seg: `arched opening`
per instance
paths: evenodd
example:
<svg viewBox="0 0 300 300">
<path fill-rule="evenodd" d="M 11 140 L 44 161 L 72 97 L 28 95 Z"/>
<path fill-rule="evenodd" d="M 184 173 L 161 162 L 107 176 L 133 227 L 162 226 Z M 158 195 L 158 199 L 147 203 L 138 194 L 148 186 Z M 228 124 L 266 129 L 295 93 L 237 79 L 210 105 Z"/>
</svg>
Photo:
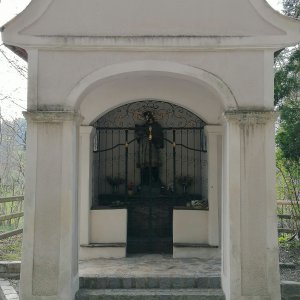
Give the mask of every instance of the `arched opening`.
<svg viewBox="0 0 300 300">
<path fill-rule="evenodd" d="M 127 253 L 172 253 L 173 245 L 173 210 L 177 208 L 198 209 L 208 210 L 207 179 L 208 181 L 206 140 L 204 132 L 205 122 L 193 113 L 177 105 L 157 100 L 144 100 L 134 102 L 115 108 L 99 118 L 92 124 L 95 129 L 93 152 L 93 182 L 92 209 L 115 208 L 126 208 L 128 213 L 127 232 Z"/>
<path fill-rule="evenodd" d="M 230 90 L 222 80 L 212 74 L 200 69 L 171 62 L 139 61 L 109 66 L 96 71 L 84 78 L 69 95 L 68 103 L 77 106 L 83 118 L 80 129 L 80 169 L 79 173 L 80 227 L 80 258 L 123 257 L 129 252 L 173 252 L 173 257 L 207 257 L 207 251 L 213 256 L 219 256 L 220 235 L 219 214 L 222 166 L 222 114 L 225 109 L 232 109 L 237 107 L 236 101 Z M 144 176 L 137 162 L 138 147 L 142 148 L 137 139 L 137 126 L 147 136 L 145 114 L 148 110 L 153 114 L 154 119 L 162 129 L 164 139 L 162 148 L 158 147 L 163 158 L 168 157 L 167 163 L 160 163 L 158 169 L 149 168 L 144 170 Z M 182 162 L 182 175 L 176 162 L 175 169 L 178 174 L 173 175 L 173 144 L 177 159 L 188 150 L 190 161 L 193 149 L 196 159 L 201 153 L 201 163 L 193 163 L 190 169 Z M 165 209 L 158 209 L 153 205 L 147 208 L 139 208 L 145 200 L 141 197 L 151 195 L 151 199 L 165 205 Z M 156 172 L 156 186 L 141 184 L 141 178 Z M 196 179 L 185 170 L 192 171 L 202 173 Z M 129 200 L 136 201 L 136 206 L 131 207 L 127 205 Z M 204 204 L 208 198 L 209 210 L 203 210 Z M 155 230 L 155 226 L 166 229 L 161 233 Z M 173 142 L 173 126 L 178 129 Z M 126 161 L 126 140 L 128 145 L 128 158 Z M 143 227 L 148 233 L 140 233 Z M 137 218 L 141 219 L 142 224 L 138 224 Z M 170 199 L 163 202 L 163 196 Z M 128 167 L 125 173 L 125 160 Z M 153 236 L 158 241 L 155 245 Z M 176 193 L 169 192 L 176 189 Z"/>
</svg>

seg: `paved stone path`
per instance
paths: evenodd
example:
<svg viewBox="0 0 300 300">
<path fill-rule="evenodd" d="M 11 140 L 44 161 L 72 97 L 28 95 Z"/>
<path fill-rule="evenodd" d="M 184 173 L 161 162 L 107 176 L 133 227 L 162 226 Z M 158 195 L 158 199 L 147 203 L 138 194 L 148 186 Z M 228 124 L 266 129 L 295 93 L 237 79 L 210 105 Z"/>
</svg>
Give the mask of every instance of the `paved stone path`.
<svg viewBox="0 0 300 300">
<path fill-rule="evenodd" d="M 13 287 L 8 280 L 2 279 L 0 277 L 0 299 L 5 300 L 19 300 L 19 297 L 17 293 Z"/>
<path fill-rule="evenodd" d="M 141 277 L 145 276 L 158 277 L 169 277 L 176 276 L 189 277 L 194 276 L 198 277 L 203 276 L 220 276 L 221 266 L 221 261 L 216 259 L 210 260 L 206 260 L 194 258 L 177 259 L 173 259 L 171 255 L 164 255 L 156 254 L 154 255 L 136 255 L 120 259 L 97 259 L 82 261 L 79 262 L 79 275 L 86 277 L 108 277 L 112 276 L 125 277 Z"/>
</svg>

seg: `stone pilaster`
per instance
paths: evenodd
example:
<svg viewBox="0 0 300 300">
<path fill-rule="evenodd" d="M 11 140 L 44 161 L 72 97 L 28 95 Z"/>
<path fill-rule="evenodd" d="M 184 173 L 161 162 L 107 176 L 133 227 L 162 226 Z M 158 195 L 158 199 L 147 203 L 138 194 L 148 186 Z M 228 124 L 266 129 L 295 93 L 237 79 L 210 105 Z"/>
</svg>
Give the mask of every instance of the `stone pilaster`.
<svg viewBox="0 0 300 300">
<path fill-rule="evenodd" d="M 78 129 L 81 118 L 76 112 L 66 112 L 32 111 L 24 113 L 28 123 L 27 132 L 27 157 L 24 217 L 24 227 L 20 295 L 22 300 L 53 299 L 66 300 L 74 299 L 74 295 L 78 287 L 78 240 L 77 236 L 78 218 L 77 195 Z"/>
<path fill-rule="evenodd" d="M 274 124 L 277 115 L 272 111 L 238 111 L 236 112 L 228 112 L 224 115 L 226 122 L 225 130 L 224 153 L 223 198 L 223 220 L 222 224 L 223 232 L 223 260 L 222 269 L 223 285 L 228 299 L 235 300 L 239 299 L 256 300 L 260 299 L 280 300 L 280 285 L 278 259 L 277 228 L 275 191 Z"/>
<path fill-rule="evenodd" d="M 222 167 L 222 144 L 223 126 L 218 126 L 209 125 L 205 127 L 205 131 L 207 139 L 208 169 L 208 199 L 209 203 L 208 226 L 208 241 L 210 245 L 216 246 L 220 246 L 219 234 L 220 226 L 219 209 L 221 202 L 221 189 Z"/>
<path fill-rule="evenodd" d="M 89 244 L 90 229 L 90 210 L 92 202 L 92 166 L 93 140 L 95 129 L 91 126 L 80 126 L 79 152 L 79 193 L 80 215 L 80 228 L 79 235 L 80 245 L 85 244 Z"/>
</svg>

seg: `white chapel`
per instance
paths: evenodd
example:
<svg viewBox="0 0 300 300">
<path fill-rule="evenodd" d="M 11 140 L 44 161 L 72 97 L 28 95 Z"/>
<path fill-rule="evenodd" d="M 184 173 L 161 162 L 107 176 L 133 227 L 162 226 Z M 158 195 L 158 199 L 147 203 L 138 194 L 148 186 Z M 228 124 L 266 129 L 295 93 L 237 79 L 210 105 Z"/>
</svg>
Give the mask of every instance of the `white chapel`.
<svg viewBox="0 0 300 300">
<path fill-rule="evenodd" d="M 28 109 L 24 114 L 28 123 L 24 239 L 21 273 L 20 299 L 25 300 L 73 300 L 79 288 L 79 261 L 98 259 L 119 259 L 138 254 L 166 254 L 172 259 L 198 258 L 202 260 L 218 259 L 221 266 L 221 287 L 226 300 L 280 300 L 280 292 L 275 191 L 274 126 L 277 117 L 273 104 L 273 63 L 274 51 L 300 42 L 300 23 L 275 12 L 265 0 L 121 0 L 32 0 L 25 10 L 1 28 L 5 45 L 28 61 Z"/>
</svg>

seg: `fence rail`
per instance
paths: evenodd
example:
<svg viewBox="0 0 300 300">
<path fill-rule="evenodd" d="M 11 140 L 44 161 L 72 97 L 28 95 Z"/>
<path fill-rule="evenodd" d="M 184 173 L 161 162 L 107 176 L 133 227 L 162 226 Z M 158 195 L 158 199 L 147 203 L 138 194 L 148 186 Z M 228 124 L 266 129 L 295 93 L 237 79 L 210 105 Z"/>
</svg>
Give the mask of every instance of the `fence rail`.
<svg viewBox="0 0 300 300">
<path fill-rule="evenodd" d="M 294 222 L 300 220 L 300 215 L 295 215 L 292 210 L 296 207 L 300 206 L 300 203 L 296 201 L 284 200 L 277 200 L 277 208 L 278 208 L 277 212 L 278 220 L 279 220 L 278 225 L 278 233 L 281 234 L 295 234 L 297 230 L 296 230 Z"/>
<path fill-rule="evenodd" d="M 16 218 L 19 218 L 24 216 L 24 213 L 22 212 L 18 212 L 20 213 L 16 213 L 5 215 L 0 216 L 0 221 L 4 221 L 9 220 Z"/>
<path fill-rule="evenodd" d="M 24 216 L 24 212 L 16 212 L 18 213 L 14 213 L 5 215 L 0 215 L 0 222 L 10 220 L 17 218 L 20 218 Z M 10 197 L 0 197 L 0 204 L 4 203 L 13 202 L 20 202 L 24 200 L 24 196 L 14 196 Z M 12 236 L 17 235 L 23 232 L 23 228 L 19 228 L 14 230 L 6 232 L 0 234 L 0 240 L 5 239 Z M 281 207 L 285 206 L 300 205 L 300 203 L 295 202 L 295 203 L 292 202 L 288 200 L 277 200 L 277 207 L 281 206 Z M 280 213 L 277 215 L 279 220 L 291 220 L 292 218 L 292 214 Z M 293 233 L 293 231 L 291 228 L 287 228 L 279 227 L 278 230 L 279 233 Z M 297 219 L 295 220 L 300 220 L 300 216 L 297 216 L 293 218 Z"/>
<path fill-rule="evenodd" d="M 24 216 L 24 212 L 22 211 L 20 212 L 13 213 L 2 215 L 0 215 L 0 222 L 7 221 L 9 221 L 13 219 L 17 219 L 22 217 Z M 13 230 L 2 233 L 0 233 L 0 240 L 6 239 L 6 238 L 14 236 L 22 233 L 23 232 L 23 228 L 18 228 Z M 0 204 L 8 203 L 11 202 L 11 203 L 16 202 L 21 202 L 24 200 L 24 196 L 13 196 L 11 197 L 1 197 L 0 200 Z"/>
<path fill-rule="evenodd" d="M 23 232 L 23 228 L 19 228 L 21 229 L 18 229 L 10 231 L 0 234 L 0 240 L 6 239 L 6 238 L 14 236 L 22 233 Z"/>
<path fill-rule="evenodd" d="M 19 202 L 24 200 L 24 196 L 14 196 L 10 197 L 0 197 L 0 203 L 14 202 L 18 201 Z"/>
<path fill-rule="evenodd" d="M 278 214 L 278 216 L 277 214 L 278 218 L 283 219 L 290 220 L 292 219 L 292 215 L 288 214 Z M 294 216 L 293 219 L 296 220 L 300 220 L 300 216 Z"/>
<path fill-rule="evenodd" d="M 300 203 L 296 202 L 298 201 L 283 200 L 277 200 L 277 205 L 287 206 L 296 205 L 300 205 Z"/>
</svg>

